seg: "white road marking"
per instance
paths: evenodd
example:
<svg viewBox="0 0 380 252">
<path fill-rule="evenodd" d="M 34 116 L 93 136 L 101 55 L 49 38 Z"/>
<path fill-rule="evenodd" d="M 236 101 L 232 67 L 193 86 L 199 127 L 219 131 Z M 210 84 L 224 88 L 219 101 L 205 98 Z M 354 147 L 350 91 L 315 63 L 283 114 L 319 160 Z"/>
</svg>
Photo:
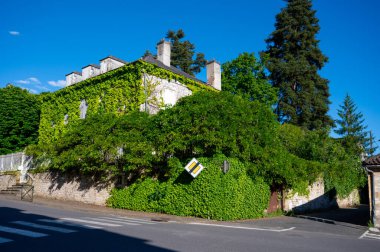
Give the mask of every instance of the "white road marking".
<svg viewBox="0 0 380 252">
<path fill-rule="evenodd" d="M 14 223 L 20 225 L 26 226 L 34 228 L 43 229 L 52 231 L 56 231 L 62 233 L 70 233 L 77 232 L 74 230 L 63 228 L 51 226 L 37 224 L 29 222 L 23 221 L 15 221 L 11 223 Z"/>
<path fill-rule="evenodd" d="M 365 236 L 366 236 L 366 234 L 370 231 L 367 231 L 365 232 L 358 238 L 361 239 Z"/>
<path fill-rule="evenodd" d="M 65 225 L 69 226 L 82 228 L 95 229 L 103 229 L 103 227 L 94 226 L 90 225 L 80 224 L 69 223 L 66 221 L 61 220 L 43 219 L 38 219 L 38 221 L 49 223 L 52 223 Z"/>
<path fill-rule="evenodd" d="M 135 218 L 125 217 L 124 216 L 110 215 L 116 218 L 124 219 L 130 221 L 137 221 L 149 223 L 154 224 L 156 224 L 148 220 Z M 107 218 L 111 218 L 113 217 L 109 217 Z"/>
<path fill-rule="evenodd" d="M 254 230 L 263 231 L 278 232 L 282 232 L 289 231 L 295 229 L 295 227 L 293 227 L 285 229 L 273 229 L 257 228 L 251 227 L 237 226 L 221 225 L 215 224 L 199 223 L 194 222 L 188 224 L 197 225 L 211 226 L 218 227 L 232 228 L 237 229 Z"/>
<path fill-rule="evenodd" d="M 13 241 L 13 240 L 0 237 L 0 244 L 3 243 L 9 242 Z"/>
<path fill-rule="evenodd" d="M 157 223 L 149 222 L 149 221 L 133 219 L 123 218 L 119 217 L 121 218 L 105 217 L 99 217 L 102 219 L 118 221 L 130 223 L 132 222 L 133 223 L 144 224 L 148 224 L 153 225 L 151 224 L 155 224 Z"/>
<path fill-rule="evenodd" d="M 380 234 L 377 234 L 371 233 L 368 231 L 364 232 L 359 238 L 360 239 L 365 238 L 372 239 L 376 239 L 380 240 Z"/>
<path fill-rule="evenodd" d="M 85 223 L 98 225 L 112 227 L 120 227 L 121 225 L 109 223 L 107 223 L 95 221 L 86 220 L 73 218 L 60 218 L 60 220 L 63 220 L 77 222 L 81 222 Z"/>
<path fill-rule="evenodd" d="M 380 235 L 369 233 L 364 237 L 372 239 L 376 239 L 380 240 Z"/>
<path fill-rule="evenodd" d="M 105 219 L 101 217 L 97 218 L 93 218 L 87 217 L 89 219 L 93 220 L 104 221 L 114 223 L 129 225 L 135 226 L 137 225 L 141 225 L 141 223 L 133 223 L 121 220 L 115 220 Z"/>
<path fill-rule="evenodd" d="M 41 233 L 37 232 L 34 232 L 26 230 L 14 228 L 4 226 L 0 226 L 0 232 L 4 232 L 11 233 L 19 235 L 31 237 L 35 238 L 48 236 L 48 234 Z"/>
</svg>

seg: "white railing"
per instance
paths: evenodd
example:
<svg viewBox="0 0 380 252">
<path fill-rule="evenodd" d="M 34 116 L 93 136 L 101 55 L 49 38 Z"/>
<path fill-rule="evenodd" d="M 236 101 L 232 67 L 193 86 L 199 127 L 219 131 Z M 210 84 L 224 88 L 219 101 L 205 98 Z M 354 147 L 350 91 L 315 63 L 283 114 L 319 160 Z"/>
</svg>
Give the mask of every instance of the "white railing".
<svg viewBox="0 0 380 252">
<path fill-rule="evenodd" d="M 22 152 L 17 152 L 19 153 L 14 153 L 0 156 L 0 172 L 10 171 L 14 171 L 21 170 L 23 167 L 28 166 L 29 162 L 30 162 L 28 157 Z"/>
</svg>

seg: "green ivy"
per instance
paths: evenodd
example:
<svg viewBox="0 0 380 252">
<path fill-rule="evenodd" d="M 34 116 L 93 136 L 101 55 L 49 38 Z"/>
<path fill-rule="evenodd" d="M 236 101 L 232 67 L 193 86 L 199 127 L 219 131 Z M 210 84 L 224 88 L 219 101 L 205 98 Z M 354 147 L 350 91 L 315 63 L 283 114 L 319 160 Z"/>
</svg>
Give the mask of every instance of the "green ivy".
<svg viewBox="0 0 380 252">
<path fill-rule="evenodd" d="M 114 189 L 111 196 L 108 200 L 108 205 L 112 207 L 141 211 L 159 212 L 184 216 L 193 216 L 221 220 L 229 220 L 255 218 L 264 216 L 264 212 L 268 205 L 270 192 L 269 186 L 260 178 L 253 179 L 247 175 L 245 165 L 236 159 L 220 155 L 213 158 L 198 158 L 205 168 L 195 180 L 184 170 L 183 166 L 177 158 L 172 164 L 175 174 L 168 181 L 162 182 L 152 178 L 148 178 L 142 181 L 134 183 L 130 187 L 122 189 Z M 225 175 L 221 170 L 222 165 L 224 160 L 228 160 L 230 164 L 230 169 Z"/>
<path fill-rule="evenodd" d="M 53 93 L 45 94 L 42 98 L 41 115 L 39 131 L 39 143 L 42 144 L 52 143 L 58 139 L 66 132 L 67 128 L 64 122 L 64 116 L 67 114 L 70 123 L 80 120 L 80 112 L 79 107 L 82 100 L 86 100 L 88 105 L 87 114 L 89 116 L 99 113 L 113 113 L 119 115 L 127 114 L 132 111 L 136 111 L 143 102 L 145 97 L 142 82 L 142 75 L 143 71 L 147 74 L 172 81 L 177 81 L 185 85 L 193 92 L 197 92 L 203 90 L 216 91 L 214 88 L 159 67 L 153 64 L 139 60 L 119 68 L 93 78 L 88 79 L 76 84 L 62 89 Z"/>
</svg>

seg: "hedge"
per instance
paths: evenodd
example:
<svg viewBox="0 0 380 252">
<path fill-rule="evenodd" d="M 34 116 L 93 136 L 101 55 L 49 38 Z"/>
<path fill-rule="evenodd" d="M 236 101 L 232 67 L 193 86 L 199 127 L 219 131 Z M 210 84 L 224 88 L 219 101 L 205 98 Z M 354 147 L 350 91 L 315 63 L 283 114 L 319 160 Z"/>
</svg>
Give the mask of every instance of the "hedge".
<svg viewBox="0 0 380 252">
<path fill-rule="evenodd" d="M 192 216 L 220 220 L 232 220 L 262 217 L 268 206 L 270 194 L 270 188 L 262 179 L 258 178 L 253 179 L 247 175 L 245 165 L 236 159 L 226 158 L 222 155 L 212 158 L 199 158 L 199 161 L 204 165 L 204 169 L 197 178 L 192 178 L 184 169 L 182 164 L 178 160 L 173 160 L 172 164 L 175 175 L 166 181 L 162 181 L 152 178 L 146 178 L 145 180 L 137 182 L 126 188 L 113 190 L 107 204 L 112 207 L 140 211 L 157 212 L 185 216 Z M 224 159 L 230 163 L 230 169 L 225 175 L 221 170 Z"/>
</svg>

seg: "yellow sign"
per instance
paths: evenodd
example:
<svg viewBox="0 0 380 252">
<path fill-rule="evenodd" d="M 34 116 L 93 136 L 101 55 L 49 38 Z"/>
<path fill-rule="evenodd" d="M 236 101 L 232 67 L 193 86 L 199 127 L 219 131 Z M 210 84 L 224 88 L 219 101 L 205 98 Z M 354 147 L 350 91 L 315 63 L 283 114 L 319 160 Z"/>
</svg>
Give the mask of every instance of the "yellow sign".
<svg viewBox="0 0 380 252">
<path fill-rule="evenodd" d="M 185 168 L 194 178 L 198 176 L 199 174 L 203 169 L 204 168 L 201 163 L 199 163 L 194 157 L 185 167 Z"/>
</svg>

